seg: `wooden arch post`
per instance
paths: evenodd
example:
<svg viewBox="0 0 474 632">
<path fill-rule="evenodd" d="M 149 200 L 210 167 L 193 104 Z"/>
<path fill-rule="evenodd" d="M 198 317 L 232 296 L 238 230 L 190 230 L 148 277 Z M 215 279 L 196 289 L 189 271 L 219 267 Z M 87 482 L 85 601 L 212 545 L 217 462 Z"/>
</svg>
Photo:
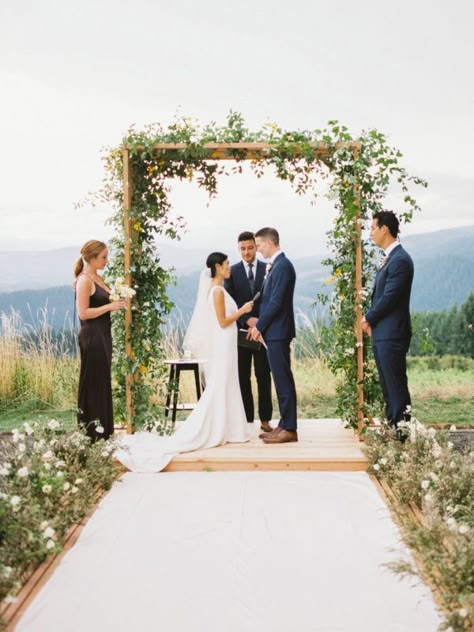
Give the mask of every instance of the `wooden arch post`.
<svg viewBox="0 0 474 632">
<path fill-rule="evenodd" d="M 356 285 L 355 310 L 355 333 L 357 345 L 357 426 L 359 439 L 363 441 L 363 436 L 362 431 L 364 427 L 364 391 L 363 387 L 364 371 L 363 361 L 364 355 L 363 351 L 362 306 L 362 228 L 360 220 L 361 218 L 361 209 L 360 188 L 357 182 L 354 187 L 354 192 L 356 211 L 355 219 L 356 229 L 356 259 L 355 263 Z M 360 144 L 356 143 L 353 148 L 354 159 L 357 160 L 360 152 Z"/>
<path fill-rule="evenodd" d="M 354 327 L 357 343 L 357 388 L 358 410 L 357 428 L 360 439 L 364 425 L 363 360 L 363 335 L 361 322 L 362 316 L 361 300 L 362 280 L 362 232 L 360 222 L 356 221 L 357 238 L 356 249 L 356 292 L 355 323 Z M 276 150 L 275 146 L 269 143 L 243 142 L 233 143 L 207 143 L 203 148 L 209 160 L 235 160 L 237 151 L 239 160 L 265 159 L 270 153 Z M 125 239 L 124 254 L 125 282 L 131 287 L 132 279 L 131 269 L 132 265 L 131 248 L 133 237 L 133 228 L 129 213 L 132 209 L 133 181 L 133 175 L 129 148 L 122 146 L 123 162 L 123 184 L 124 190 L 123 215 Z M 133 419 L 134 415 L 132 387 L 133 381 L 133 374 L 127 373 L 125 386 L 126 396 L 127 432 L 133 432 Z M 132 315 L 130 305 L 125 315 L 125 337 L 126 353 L 129 359 L 134 357 L 131 342 L 131 331 Z M 153 146 L 152 150 L 161 153 L 170 151 L 174 152 L 187 149 L 187 143 L 158 143 Z M 333 149 L 324 143 L 313 143 L 312 148 L 316 157 L 323 159 L 328 157 Z M 352 148 L 354 159 L 358 158 L 361 147 L 360 141 L 349 143 L 337 143 L 335 149 L 344 146 Z M 360 219 L 360 193 L 358 185 L 355 185 L 355 203 L 358 208 L 356 215 L 356 220 Z M 298 143 L 294 142 L 294 155 L 298 154 Z"/>
<path fill-rule="evenodd" d="M 132 285 L 132 280 L 131 267 L 132 263 L 131 246 L 133 235 L 132 221 L 130 217 L 130 212 L 132 208 L 133 182 L 133 175 L 129 149 L 125 148 L 122 149 L 123 163 L 123 190 L 124 194 L 123 201 L 124 243 L 124 272 L 125 282 L 130 288 Z M 133 375 L 127 371 L 125 386 L 126 415 L 127 417 L 127 433 L 133 433 L 133 408 L 132 387 Z M 132 358 L 131 332 L 132 314 L 130 303 L 125 313 L 125 348 L 128 359 Z"/>
</svg>

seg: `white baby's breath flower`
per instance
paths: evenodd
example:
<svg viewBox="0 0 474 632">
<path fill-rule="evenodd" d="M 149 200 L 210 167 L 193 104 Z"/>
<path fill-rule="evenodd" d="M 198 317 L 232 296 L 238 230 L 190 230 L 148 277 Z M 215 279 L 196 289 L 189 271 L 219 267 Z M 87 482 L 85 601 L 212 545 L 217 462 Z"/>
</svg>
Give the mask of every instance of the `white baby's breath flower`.
<svg viewBox="0 0 474 632">
<path fill-rule="evenodd" d="M 53 419 L 48 422 L 47 426 L 49 429 L 54 430 L 58 429 L 60 426 L 61 425 L 59 421 L 55 419 Z"/>
<path fill-rule="evenodd" d="M 4 466 L 3 465 L 0 469 L 0 476 L 8 476 L 10 474 L 10 470 L 8 469 Z"/>
<path fill-rule="evenodd" d="M 24 443 L 19 443 L 18 446 L 18 450 L 20 453 L 24 453 L 26 451 L 26 447 Z"/>
<path fill-rule="evenodd" d="M 448 441 L 447 445 L 448 449 L 452 450 L 451 449 L 453 448 L 454 444 L 450 441 Z"/>
<path fill-rule="evenodd" d="M 4 600 L 6 604 L 12 604 L 16 602 L 17 601 L 17 597 L 13 595 L 7 595 Z"/>
<path fill-rule="evenodd" d="M 464 524 L 459 525 L 458 532 L 462 535 L 469 533 L 470 529 L 470 527 L 466 524 L 462 523 Z"/>
<path fill-rule="evenodd" d="M 429 475 L 431 479 L 433 482 L 437 482 L 439 479 L 439 477 L 433 472 L 432 471 Z"/>
<path fill-rule="evenodd" d="M 54 541 L 50 539 L 47 543 L 46 546 L 47 549 L 50 550 L 54 548 L 55 548 L 55 543 Z"/>
<path fill-rule="evenodd" d="M 432 494 L 428 493 L 424 496 L 424 498 L 425 502 L 429 504 L 430 503 L 433 501 L 433 497 Z"/>
<path fill-rule="evenodd" d="M 455 518 L 451 516 L 446 519 L 446 521 L 447 527 L 452 531 L 458 530 L 457 529 L 457 523 Z"/>
<path fill-rule="evenodd" d="M 82 478 L 77 478 L 74 483 L 75 485 L 79 485 L 82 484 L 83 480 Z"/>
<path fill-rule="evenodd" d="M 69 482 L 66 481 L 63 485 L 63 489 L 64 491 L 68 491 L 69 490 L 71 486 Z"/>
<path fill-rule="evenodd" d="M 52 465 L 51 467 L 50 463 L 44 463 L 43 468 L 44 466 L 44 469 L 48 471 L 51 470 Z"/>
<path fill-rule="evenodd" d="M 426 479 L 421 482 L 421 487 L 423 490 L 427 490 L 430 485 L 430 481 Z"/>
<path fill-rule="evenodd" d="M 466 608 L 462 608 L 458 611 L 459 615 L 463 618 L 466 618 L 468 615 L 468 610 Z"/>
<path fill-rule="evenodd" d="M 102 434 L 104 433 L 104 429 L 102 425 L 101 424 L 97 424 L 95 429 L 97 433 Z"/>
<path fill-rule="evenodd" d="M 441 469 L 443 464 L 441 460 L 436 460 L 434 464 L 437 469 Z"/>
<path fill-rule="evenodd" d="M 376 471 L 378 471 L 380 468 L 379 464 L 377 463 L 376 462 L 373 466 L 373 469 Z"/>
<path fill-rule="evenodd" d="M 29 471 L 28 472 L 28 467 L 24 466 L 25 467 L 21 467 L 17 472 L 17 476 L 21 478 L 23 478 L 28 477 Z"/>
<path fill-rule="evenodd" d="M 63 478 L 65 475 L 66 474 L 62 471 L 60 470 L 56 472 L 56 478 Z"/>
<path fill-rule="evenodd" d="M 105 458 L 107 458 L 109 456 L 109 452 L 105 449 L 101 451 L 101 456 Z"/>
<path fill-rule="evenodd" d="M 44 484 L 46 485 L 43 485 L 42 490 L 44 494 L 47 494 L 51 493 L 52 489 L 52 486 L 48 484 Z"/>
<path fill-rule="evenodd" d="M 380 459 L 379 462 L 382 465 L 386 465 L 387 463 L 387 459 L 384 457 Z"/>
<path fill-rule="evenodd" d="M 10 502 L 10 503 L 14 510 L 16 510 L 18 509 L 21 502 L 21 500 L 20 496 L 16 495 L 15 495 L 11 497 Z"/>
<path fill-rule="evenodd" d="M 11 574 L 13 570 L 14 569 L 10 566 L 3 566 L 2 571 L 2 576 L 6 578 L 8 578 Z"/>
<path fill-rule="evenodd" d="M 47 521 L 43 521 L 40 525 L 40 530 L 43 531 L 49 526 L 49 522 Z"/>
<path fill-rule="evenodd" d="M 55 537 L 55 531 L 52 527 L 48 527 L 44 530 L 43 535 L 43 537 L 46 539 L 51 539 Z"/>
<path fill-rule="evenodd" d="M 42 456 L 42 460 L 45 462 L 46 462 L 50 461 L 53 457 L 54 456 L 52 451 L 51 450 L 47 450 Z"/>
<path fill-rule="evenodd" d="M 63 460 L 59 460 L 55 463 L 55 467 L 58 469 L 64 468 L 66 465 L 66 464 Z"/>
<path fill-rule="evenodd" d="M 449 428 L 450 433 L 451 432 L 455 432 L 457 430 L 456 425 L 452 424 Z"/>
<path fill-rule="evenodd" d="M 29 425 L 26 421 L 23 425 L 24 431 L 26 434 L 26 435 L 30 436 L 34 431 L 30 424 Z"/>
<path fill-rule="evenodd" d="M 76 485 L 72 486 L 71 491 L 72 494 L 76 494 L 79 490 L 79 489 Z"/>
</svg>

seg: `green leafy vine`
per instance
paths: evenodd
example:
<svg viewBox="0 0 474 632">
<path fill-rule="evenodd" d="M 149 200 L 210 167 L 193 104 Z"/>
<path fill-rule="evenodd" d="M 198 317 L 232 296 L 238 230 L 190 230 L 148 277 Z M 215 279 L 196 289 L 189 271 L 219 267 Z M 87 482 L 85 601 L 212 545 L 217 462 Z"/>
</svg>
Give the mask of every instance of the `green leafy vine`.
<svg viewBox="0 0 474 632">
<path fill-rule="evenodd" d="M 116 392 L 121 410 L 125 411 L 125 378 L 128 371 L 134 376 L 133 387 L 134 425 L 141 426 L 157 413 L 157 384 L 163 384 L 163 372 L 161 342 L 163 324 L 172 307 L 166 289 L 173 280 L 173 271 L 163 269 L 155 241 L 156 234 L 178 239 L 185 225 L 182 218 L 171 219 L 169 193 L 174 179 L 195 181 L 213 199 L 217 194 L 219 177 L 242 171 L 242 163 L 248 154 L 240 149 L 227 149 L 227 155 L 235 160 L 232 166 L 209 154 L 206 143 L 268 143 L 270 147 L 250 160 L 251 170 L 260 178 L 266 166 L 272 167 L 278 178 L 288 181 L 298 195 L 310 193 L 316 202 L 316 184 L 322 177 L 328 181 L 328 197 L 334 201 L 337 213 L 334 228 L 328 235 L 331 254 L 326 261 L 332 273 L 333 291 L 329 301 L 334 321 L 331 334 L 335 340 L 328 361 L 331 368 L 340 375 L 338 390 L 338 415 L 354 426 L 357 419 L 357 343 L 354 331 L 356 302 L 365 308 L 369 299 L 369 286 L 374 268 L 373 251 L 367 240 L 363 241 L 363 293 L 356 297 L 355 264 L 358 222 L 362 228 L 374 212 L 383 208 L 387 194 L 396 195 L 398 217 L 409 222 L 418 206 L 410 191 L 413 185 L 427 186 L 421 179 L 410 176 L 400 164 L 401 153 L 388 145 L 384 135 L 372 129 L 354 138 L 345 127 L 331 120 L 325 129 L 286 131 L 273 123 L 266 123 L 260 131 L 251 132 L 240 113 L 231 111 L 224 126 L 213 123 L 203 126 L 189 117 L 178 117 L 166 128 L 154 123 L 141 131 L 130 128 L 119 147 L 106 150 L 104 157 L 106 168 L 103 185 L 98 197 L 114 204 L 115 211 L 109 221 L 116 227 L 112 244 L 114 256 L 108 276 L 123 276 L 125 236 L 123 225 L 123 146 L 129 149 L 133 176 L 133 195 L 130 216 L 133 232 L 131 244 L 133 282 L 137 293 L 133 303 L 133 316 L 131 332 L 132 358 L 125 355 L 124 320 L 118 316 L 114 320 L 114 369 Z M 364 346 L 364 370 L 365 416 L 380 410 L 381 400 L 369 344 Z M 159 150 L 153 146 L 164 143 L 184 143 L 183 149 Z M 314 145 L 322 142 L 325 152 L 315 154 Z M 354 142 L 360 148 L 354 152 Z"/>
</svg>

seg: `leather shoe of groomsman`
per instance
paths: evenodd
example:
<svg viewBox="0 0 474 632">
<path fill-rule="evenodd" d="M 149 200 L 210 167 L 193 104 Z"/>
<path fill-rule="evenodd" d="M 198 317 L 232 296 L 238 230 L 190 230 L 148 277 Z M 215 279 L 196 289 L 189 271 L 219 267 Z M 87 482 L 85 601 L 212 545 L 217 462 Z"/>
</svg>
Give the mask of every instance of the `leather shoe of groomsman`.
<svg viewBox="0 0 474 632">
<path fill-rule="evenodd" d="M 264 433 L 268 433 L 273 431 L 273 429 L 269 421 L 261 421 L 261 429 Z"/>
<path fill-rule="evenodd" d="M 262 439 L 265 437 L 267 437 L 280 432 L 282 429 L 282 428 L 278 426 L 275 428 L 271 428 L 270 426 L 270 431 L 264 431 L 263 433 L 259 434 L 259 438 Z"/>
<path fill-rule="evenodd" d="M 288 431 L 284 429 L 280 428 L 280 431 L 276 433 L 271 433 L 263 437 L 263 442 L 267 444 L 274 444 L 294 442 L 298 442 L 298 436 L 296 431 Z"/>
</svg>

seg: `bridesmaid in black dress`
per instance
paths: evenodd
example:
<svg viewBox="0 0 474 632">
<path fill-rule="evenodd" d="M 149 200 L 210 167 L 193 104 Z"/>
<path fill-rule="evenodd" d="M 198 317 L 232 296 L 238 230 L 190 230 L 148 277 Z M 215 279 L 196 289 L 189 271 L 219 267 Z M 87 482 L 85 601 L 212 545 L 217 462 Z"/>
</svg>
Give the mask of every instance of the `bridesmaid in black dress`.
<svg viewBox="0 0 474 632">
<path fill-rule="evenodd" d="M 112 341 L 110 312 L 126 308 L 126 302 L 122 300 L 110 302 L 109 297 L 110 291 L 97 271 L 104 269 L 108 262 L 108 248 L 102 241 L 90 240 L 81 249 L 81 256 L 76 263 L 74 270 L 77 309 L 80 321 L 79 342 L 81 361 L 78 402 L 78 423 L 85 428 L 88 436 L 93 440 L 101 438 L 107 439 L 114 431 L 111 378 Z"/>
</svg>

